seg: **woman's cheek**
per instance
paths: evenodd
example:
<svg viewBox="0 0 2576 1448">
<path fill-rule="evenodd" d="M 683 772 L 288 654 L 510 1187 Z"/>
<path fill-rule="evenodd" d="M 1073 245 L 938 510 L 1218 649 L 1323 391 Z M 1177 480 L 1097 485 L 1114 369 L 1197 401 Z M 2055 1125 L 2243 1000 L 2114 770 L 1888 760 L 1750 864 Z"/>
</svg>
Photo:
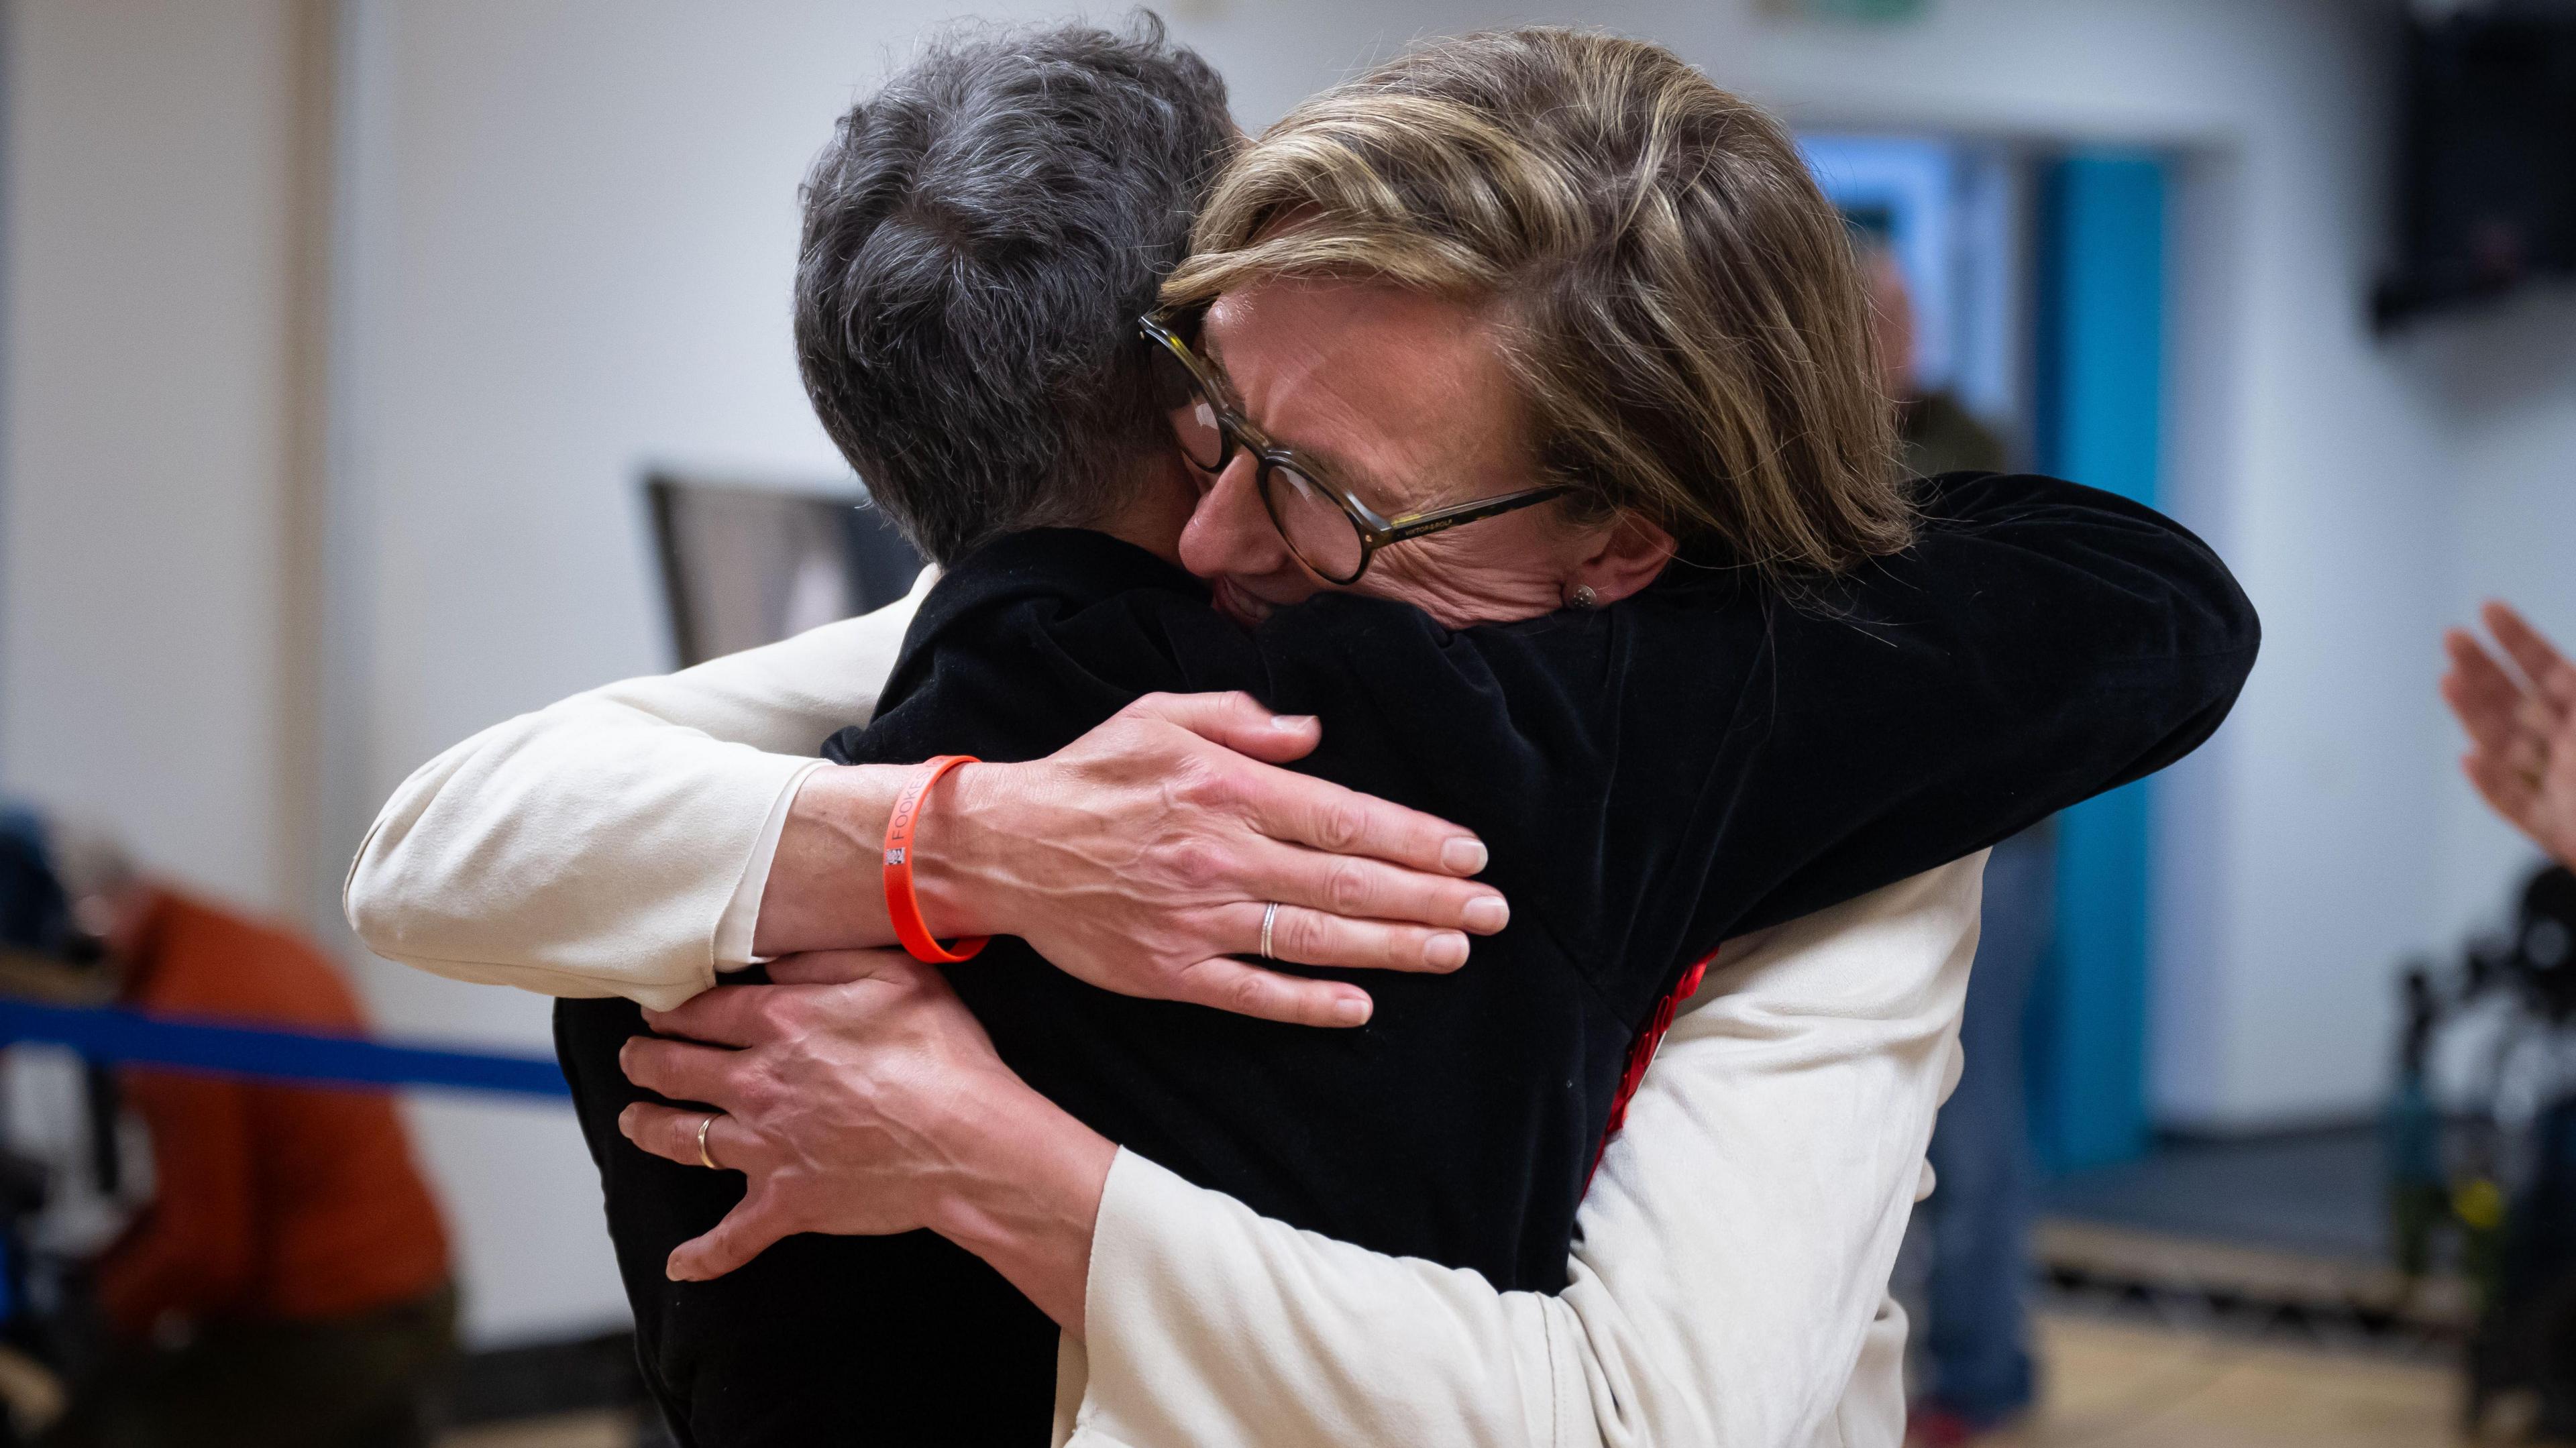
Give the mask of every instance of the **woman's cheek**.
<svg viewBox="0 0 2576 1448">
<path fill-rule="evenodd" d="M 1562 604 L 1551 559 L 1530 540 L 1510 536 L 1515 530 L 1497 529 L 1482 539 L 1472 536 L 1475 530 L 1508 521 L 1508 517 L 1469 525 L 1381 551 L 1353 590 L 1412 604 L 1452 628 L 1480 622 L 1509 622 L 1550 613 Z"/>
</svg>

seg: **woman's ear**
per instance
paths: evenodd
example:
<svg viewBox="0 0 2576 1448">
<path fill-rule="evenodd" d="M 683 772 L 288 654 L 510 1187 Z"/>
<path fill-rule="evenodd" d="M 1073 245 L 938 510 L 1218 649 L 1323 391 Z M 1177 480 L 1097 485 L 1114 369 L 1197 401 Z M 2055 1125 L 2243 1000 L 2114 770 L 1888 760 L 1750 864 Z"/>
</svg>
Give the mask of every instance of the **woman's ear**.
<svg viewBox="0 0 2576 1448">
<path fill-rule="evenodd" d="M 1579 587 L 1588 588 L 1595 605 L 1606 605 L 1640 592 L 1657 578 L 1678 549 L 1673 537 L 1657 524 L 1630 514 L 1624 514 L 1608 529 L 1592 552 L 1580 560 L 1564 586 L 1570 595 Z"/>
</svg>

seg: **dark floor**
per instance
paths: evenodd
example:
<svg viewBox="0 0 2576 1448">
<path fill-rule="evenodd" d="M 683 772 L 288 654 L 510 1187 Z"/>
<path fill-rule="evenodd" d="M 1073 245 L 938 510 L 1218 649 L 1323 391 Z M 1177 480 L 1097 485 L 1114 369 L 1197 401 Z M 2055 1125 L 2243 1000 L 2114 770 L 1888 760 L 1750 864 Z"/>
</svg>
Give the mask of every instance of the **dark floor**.
<svg viewBox="0 0 2576 1448">
<path fill-rule="evenodd" d="M 2380 1146 L 2375 1128 L 2352 1127 L 2224 1141 L 2172 1140 L 2144 1160 L 2065 1176 L 2042 1187 L 2042 1214 L 2205 1240 L 2340 1258 L 2384 1260 L 2387 1249 Z"/>
</svg>

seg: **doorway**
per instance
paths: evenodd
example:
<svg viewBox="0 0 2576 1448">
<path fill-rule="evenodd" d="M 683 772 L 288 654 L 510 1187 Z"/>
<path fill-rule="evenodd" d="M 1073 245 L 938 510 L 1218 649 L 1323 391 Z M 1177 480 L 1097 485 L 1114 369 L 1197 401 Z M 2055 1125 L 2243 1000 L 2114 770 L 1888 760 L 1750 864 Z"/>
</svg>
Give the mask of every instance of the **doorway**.
<svg viewBox="0 0 2576 1448">
<path fill-rule="evenodd" d="M 1910 397 L 1945 399 L 1991 435 L 2006 466 L 2031 468 L 2156 505 L 2163 429 L 2167 198 L 2173 163 L 2154 151 L 1820 132 L 1800 138 L 1811 167 L 1862 243 L 1899 271 L 1914 317 Z M 2050 946 L 2033 979 L 2024 1020 L 2025 1079 L 2034 1156 L 2053 1172 L 2133 1159 L 2149 1147 L 2148 1055 L 2155 787 L 2150 779 L 2087 801 L 2053 820 L 2054 890 L 2028 908 L 2046 913 Z"/>
</svg>

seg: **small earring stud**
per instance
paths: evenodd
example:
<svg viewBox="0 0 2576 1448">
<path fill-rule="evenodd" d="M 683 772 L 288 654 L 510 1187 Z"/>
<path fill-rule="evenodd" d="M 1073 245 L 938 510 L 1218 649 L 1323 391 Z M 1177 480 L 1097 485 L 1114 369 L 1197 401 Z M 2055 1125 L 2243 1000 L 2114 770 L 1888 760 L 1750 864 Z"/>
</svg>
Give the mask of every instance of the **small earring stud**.
<svg viewBox="0 0 2576 1448">
<path fill-rule="evenodd" d="M 1593 588 L 1588 585 L 1577 585 L 1566 597 L 1566 602 L 1570 607 L 1580 610 L 1588 610 L 1598 606 L 1598 598 Z"/>
</svg>

